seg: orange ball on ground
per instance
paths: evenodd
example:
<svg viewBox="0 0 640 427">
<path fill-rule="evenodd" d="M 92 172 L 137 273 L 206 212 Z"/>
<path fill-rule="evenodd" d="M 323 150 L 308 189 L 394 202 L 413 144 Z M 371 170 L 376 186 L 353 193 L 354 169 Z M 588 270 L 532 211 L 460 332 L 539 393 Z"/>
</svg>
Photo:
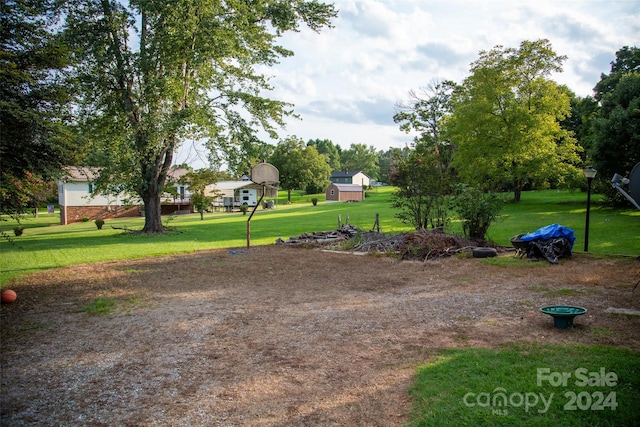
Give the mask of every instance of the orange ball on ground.
<svg viewBox="0 0 640 427">
<path fill-rule="evenodd" d="M 17 297 L 16 291 L 10 290 L 6 290 L 2 291 L 1 296 L 1 301 L 4 303 L 11 303 L 15 301 Z"/>
</svg>

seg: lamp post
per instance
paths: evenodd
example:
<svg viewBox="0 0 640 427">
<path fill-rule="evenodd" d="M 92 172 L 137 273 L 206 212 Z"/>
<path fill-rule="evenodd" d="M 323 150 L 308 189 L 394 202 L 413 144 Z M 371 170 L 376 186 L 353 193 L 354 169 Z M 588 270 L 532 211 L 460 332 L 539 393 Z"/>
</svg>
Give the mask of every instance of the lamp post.
<svg viewBox="0 0 640 427">
<path fill-rule="evenodd" d="M 589 166 L 583 170 L 584 175 L 587 179 L 588 186 L 587 191 L 586 221 L 584 243 L 584 251 L 588 253 L 588 240 L 589 230 L 590 208 L 591 189 L 592 179 L 596 176 L 597 172 L 593 167 Z"/>
</svg>

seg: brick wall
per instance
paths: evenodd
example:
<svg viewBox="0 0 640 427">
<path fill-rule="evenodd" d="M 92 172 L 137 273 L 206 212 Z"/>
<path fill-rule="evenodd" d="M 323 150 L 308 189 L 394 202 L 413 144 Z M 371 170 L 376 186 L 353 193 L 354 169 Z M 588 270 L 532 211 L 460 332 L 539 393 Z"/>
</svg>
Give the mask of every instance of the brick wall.
<svg viewBox="0 0 640 427">
<path fill-rule="evenodd" d="M 106 219 L 128 217 L 137 217 L 141 216 L 141 206 L 126 207 L 122 206 L 111 206 L 109 211 L 106 206 L 68 206 L 70 207 L 60 206 L 61 217 L 61 224 L 63 224 L 64 226 L 65 210 L 67 215 L 67 223 L 81 222 L 84 217 L 90 218 L 90 220 L 94 220 L 98 218 Z"/>
</svg>

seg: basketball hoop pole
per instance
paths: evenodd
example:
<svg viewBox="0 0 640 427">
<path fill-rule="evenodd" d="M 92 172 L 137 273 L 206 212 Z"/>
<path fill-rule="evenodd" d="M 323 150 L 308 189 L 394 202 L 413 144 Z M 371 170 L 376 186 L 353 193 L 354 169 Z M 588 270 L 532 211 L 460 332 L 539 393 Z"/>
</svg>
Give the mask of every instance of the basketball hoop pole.
<svg viewBox="0 0 640 427">
<path fill-rule="evenodd" d="M 279 183 L 279 172 L 276 167 L 266 162 L 262 162 L 254 166 L 251 171 L 251 181 L 256 184 L 262 186 L 262 193 L 258 202 L 252 211 L 247 221 L 247 251 L 250 247 L 250 222 L 253 215 L 265 196 L 267 185 L 271 186 L 275 184 Z"/>
<path fill-rule="evenodd" d="M 253 209 L 247 221 L 247 250 L 249 250 L 250 246 L 250 222 L 253 215 L 262 201 L 266 190 L 266 186 L 263 182 L 262 193 L 256 205 Z"/>
</svg>

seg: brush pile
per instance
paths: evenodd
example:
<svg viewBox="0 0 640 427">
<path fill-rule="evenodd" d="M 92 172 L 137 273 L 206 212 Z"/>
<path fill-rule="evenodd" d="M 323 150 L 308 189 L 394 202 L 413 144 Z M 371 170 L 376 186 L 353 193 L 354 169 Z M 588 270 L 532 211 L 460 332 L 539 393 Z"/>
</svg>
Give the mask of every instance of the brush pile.
<svg viewBox="0 0 640 427">
<path fill-rule="evenodd" d="M 426 260 L 450 256 L 458 253 L 467 251 L 471 252 L 473 248 L 486 245 L 486 243 L 444 233 L 438 230 L 427 230 L 423 229 L 410 233 L 402 233 L 390 235 L 372 231 L 362 231 L 351 225 L 345 225 L 336 230 L 331 231 L 304 233 L 296 237 L 291 237 L 286 241 L 279 238 L 275 244 L 286 244 L 302 246 L 321 246 L 330 245 L 333 250 L 348 250 L 358 252 L 374 252 L 388 254 L 394 254 L 404 260 Z"/>
<path fill-rule="evenodd" d="M 301 245 L 317 244 L 322 245 L 340 242 L 354 238 L 358 233 L 358 228 L 348 224 L 342 226 L 336 230 L 307 233 L 303 233 L 299 236 L 291 237 L 286 241 L 281 238 L 278 238 L 275 243 L 278 244 Z"/>
</svg>

